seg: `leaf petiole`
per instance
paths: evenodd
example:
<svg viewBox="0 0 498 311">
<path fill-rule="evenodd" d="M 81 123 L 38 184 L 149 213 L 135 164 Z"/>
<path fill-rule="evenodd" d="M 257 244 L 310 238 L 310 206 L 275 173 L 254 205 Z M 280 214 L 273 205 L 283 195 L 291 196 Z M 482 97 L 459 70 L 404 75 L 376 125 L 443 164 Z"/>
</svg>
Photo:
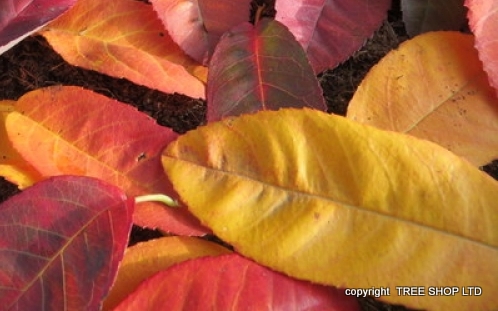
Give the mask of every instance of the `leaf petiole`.
<svg viewBox="0 0 498 311">
<path fill-rule="evenodd" d="M 136 204 L 146 202 L 160 202 L 167 205 L 171 207 L 178 207 L 179 205 L 178 201 L 177 201 L 166 195 L 162 194 L 151 194 L 147 195 L 139 196 L 135 197 L 135 202 Z"/>
</svg>

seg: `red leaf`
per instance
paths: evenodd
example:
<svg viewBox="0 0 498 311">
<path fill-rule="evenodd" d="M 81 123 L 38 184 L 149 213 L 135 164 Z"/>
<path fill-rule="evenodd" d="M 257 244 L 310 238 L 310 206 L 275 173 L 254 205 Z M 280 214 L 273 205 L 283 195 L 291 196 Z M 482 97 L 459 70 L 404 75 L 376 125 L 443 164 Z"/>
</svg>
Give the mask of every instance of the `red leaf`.
<svg viewBox="0 0 498 311">
<path fill-rule="evenodd" d="M 231 254 L 214 257 L 204 257 L 184 262 L 156 274 L 141 284 L 136 291 L 128 296 L 115 310 L 195 310 L 199 311 L 206 310 L 319 310 L 350 311 L 359 310 L 359 306 L 355 298 L 344 295 L 343 291 L 335 288 L 312 284 L 308 282 L 296 280 L 268 269 L 236 254 Z"/>
<path fill-rule="evenodd" d="M 4 52 L 32 33 L 34 33 L 46 24 L 72 7 L 77 0 L 2 0 L 0 12 L 0 55 Z"/>
<path fill-rule="evenodd" d="M 302 48 L 285 26 L 274 20 L 264 18 L 254 26 L 247 22 L 234 28 L 225 34 L 218 44 L 211 60 L 208 75 L 207 99 L 208 103 L 208 121 L 215 121 L 227 116 L 232 116 L 264 110 L 277 110 L 283 107 L 291 107 L 300 108 L 305 106 L 321 110 L 326 110 L 326 106 L 323 98 L 322 91 Z"/>
<path fill-rule="evenodd" d="M 187 0 L 151 0 L 154 8 L 174 41 L 189 55 L 199 62 L 207 64 L 209 55 L 213 52 L 214 48 L 222 35 L 231 28 L 241 23 L 249 20 L 249 10 L 251 0 L 220 0 L 216 1 L 208 0 L 199 0 L 195 1 Z"/>
<path fill-rule="evenodd" d="M 385 18 L 392 1 L 390 0 L 298 0 L 296 1 L 276 1 L 276 8 L 277 12 L 276 19 L 286 25 L 295 36 L 307 53 L 314 70 L 318 73 L 328 68 L 333 68 L 346 59 L 354 52 L 358 50 L 380 25 Z"/>
<path fill-rule="evenodd" d="M 483 63 L 484 70 L 487 72 L 490 83 L 496 91 L 497 96 L 498 94 L 498 42 L 497 38 L 498 28 L 498 2 L 493 0 L 481 0 L 477 1 L 473 0 L 466 0 L 465 4 L 469 10 L 468 17 L 470 27 L 475 36 L 475 46 L 479 53 L 479 57 Z"/>
<path fill-rule="evenodd" d="M 122 259 L 132 224 L 133 200 L 127 198 L 122 191 L 115 187 L 94 178 L 70 176 L 52 178 L 36 184 L 0 205 L 0 304 L 3 310 L 98 310 L 116 275 L 118 264 Z"/>
<path fill-rule="evenodd" d="M 30 92 L 19 99 L 15 106 L 15 111 L 6 116 L 6 126 L 9 138 L 17 152 L 43 176 L 68 175 L 79 175 L 96 177 L 120 187 L 130 196 L 136 196 L 153 193 L 162 193 L 174 196 L 174 191 L 161 166 L 160 153 L 165 146 L 178 136 L 168 128 L 160 126 L 151 118 L 132 107 L 106 97 L 78 87 L 67 87 L 54 86 Z M 184 209 L 172 209 L 158 203 L 143 203 L 138 205 L 134 217 L 135 222 L 140 225 L 186 235 L 196 235 L 205 233 L 205 229 L 200 226 L 198 221 Z"/>
</svg>

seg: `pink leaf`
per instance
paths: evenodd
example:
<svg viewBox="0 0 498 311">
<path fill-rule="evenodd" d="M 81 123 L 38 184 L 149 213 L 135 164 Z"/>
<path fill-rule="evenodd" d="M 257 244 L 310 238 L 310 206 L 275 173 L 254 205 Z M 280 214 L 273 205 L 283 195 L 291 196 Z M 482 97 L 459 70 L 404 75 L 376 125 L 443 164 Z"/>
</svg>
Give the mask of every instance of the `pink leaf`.
<svg viewBox="0 0 498 311">
<path fill-rule="evenodd" d="M 38 30 L 46 24 L 60 15 L 73 6 L 76 0 L 2 0 L 0 11 L 0 54 L 9 49 L 24 38 Z"/>
<path fill-rule="evenodd" d="M 249 10 L 251 0 L 220 0 L 216 1 L 208 0 L 151 0 L 154 8 L 174 41 L 189 55 L 198 61 L 207 64 L 210 55 L 223 33 L 235 26 L 241 23 L 249 20 Z"/>
<path fill-rule="evenodd" d="M 484 70 L 487 72 L 490 83 L 495 89 L 498 96 L 498 41 L 497 37 L 498 29 L 498 2 L 493 0 L 466 0 L 465 4 L 469 9 L 468 17 L 471 30 L 472 30 L 475 36 L 475 46 L 479 53 L 479 57 L 483 63 Z"/>
<path fill-rule="evenodd" d="M 129 295 L 115 310 L 195 310 L 199 311 L 208 310 L 304 310 L 337 311 L 352 311 L 359 310 L 359 305 L 354 297 L 346 296 L 343 291 L 335 288 L 318 285 L 303 281 L 296 280 L 259 265 L 237 254 L 230 254 L 214 257 L 203 257 L 181 263 L 158 273 L 142 283 L 135 292 Z"/>
<path fill-rule="evenodd" d="M 358 50 L 380 25 L 386 17 L 391 1 L 387 0 L 299 0 L 295 1 L 276 1 L 276 19 L 288 27 L 306 51 L 315 72 L 318 73 L 328 68 L 333 68 L 346 59 L 354 52 Z"/>
<path fill-rule="evenodd" d="M 121 190 L 116 187 L 93 178 L 70 176 L 59 176 L 38 183 L 0 205 L 0 303 L 2 310 L 99 310 L 103 300 L 115 278 L 118 266 L 126 247 L 132 223 L 133 200 L 127 198 Z"/>
<path fill-rule="evenodd" d="M 353 52 L 357 51 L 381 24 L 386 17 L 391 0 L 298 0 L 296 1 L 276 1 L 276 19 L 288 27 L 306 51 L 316 73 L 336 66 L 350 56 Z M 214 48 L 222 34 L 238 24 L 249 20 L 250 6 L 250 0 L 233 1 L 227 0 L 214 1 L 210 0 L 152 0 L 154 6 L 174 41 L 191 56 L 197 60 L 206 62 L 206 57 Z"/>
</svg>

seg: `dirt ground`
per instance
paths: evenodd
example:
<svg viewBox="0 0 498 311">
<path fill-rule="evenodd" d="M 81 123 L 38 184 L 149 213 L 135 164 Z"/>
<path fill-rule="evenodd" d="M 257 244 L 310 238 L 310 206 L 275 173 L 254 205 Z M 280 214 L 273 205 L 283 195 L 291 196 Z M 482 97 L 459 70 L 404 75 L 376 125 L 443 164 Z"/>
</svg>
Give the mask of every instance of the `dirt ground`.
<svg viewBox="0 0 498 311">
<path fill-rule="evenodd" d="M 95 72 L 71 66 L 52 50 L 45 40 L 38 35 L 26 39 L 12 49 L 0 56 L 0 99 L 17 99 L 29 91 L 52 85 L 74 85 L 81 86 L 134 106 L 158 120 L 159 124 L 173 128 L 177 133 L 183 133 L 203 123 L 205 119 L 206 106 L 204 101 L 177 94 L 166 94 L 134 84 L 124 79 L 117 79 Z M 363 48 L 348 60 L 333 70 L 327 70 L 318 76 L 329 108 L 329 112 L 344 115 L 349 101 L 361 81 L 370 68 L 380 60 L 386 53 L 395 48 L 407 38 L 401 18 L 399 2 L 395 0 L 388 19 Z M 402 307 L 388 305 L 368 298 L 360 300 L 363 310 L 409 310 Z M 18 192 L 17 187 L 0 177 L 0 202 L 8 198 Z M 142 240 L 157 237 L 160 233 L 135 227 L 132 233 L 132 243 Z M 482 168 L 489 174 L 498 180 L 498 160 Z"/>
</svg>

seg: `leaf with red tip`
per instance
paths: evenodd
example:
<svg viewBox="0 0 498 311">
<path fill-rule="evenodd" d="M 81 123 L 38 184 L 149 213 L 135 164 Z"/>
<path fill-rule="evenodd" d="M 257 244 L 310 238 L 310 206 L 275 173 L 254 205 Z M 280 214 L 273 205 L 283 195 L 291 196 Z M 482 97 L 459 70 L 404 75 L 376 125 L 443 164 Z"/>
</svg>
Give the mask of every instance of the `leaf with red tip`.
<svg viewBox="0 0 498 311">
<path fill-rule="evenodd" d="M 99 310 L 103 300 L 112 284 L 125 249 L 132 223 L 133 200 L 126 197 L 120 189 L 96 179 L 87 177 L 61 176 L 43 181 L 15 196 L 0 205 L 0 304 L 3 310 Z"/>
<path fill-rule="evenodd" d="M 2 0 L 0 11 L 0 54 L 9 49 L 26 37 L 35 32 L 54 19 L 63 13 L 76 3 L 76 0 Z"/>
<path fill-rule="evenodd" d="M 128 248 L 121 263 L 116 280 L 108 296 L 104 302 L 103 310 L 112 310 L 125 298 L 138 287 L 142 281 L 158 272 L 166 269 L 175 264 L 186 260 L 204 256 L 214 256 L 232 252 L 220 245 L 197 238 L 181 236 L 169 236 L 140 243 Z"/>
<path fill-rule="evenodd" d="M 318 73 L 328 68 L 333 68 L 346 59 L 354 52 L 358 50 L 380 25 L 387 15 L 388 10 L 391 4 L 391 0 L 308 0 L 280 1 L 276 0 L 276 19 L 286 25 L 295 36 L 307 53 L 314 70 Z"/>
<path fill-rule="evenodd" d="M 466 0 L 465 4 L 469 10 L 468 17 L 470 27 L 474 34 L 476 39 L 475 46 L 479 53 L 479 57 L 483 63 L 484 70 L 487 72 L 490 83 L 496 91 L 498 96 L 498 42 L 497 38 L 498 28 L 498 2 L 493 0 Z"/>
<path fill-rule="evenodd" d="M 187 54 L 199 62 L 207 64 L 207 61 L 214 48 L 222 35 L 231 28 L 241 23 L 249 20 L 249 10 L 251 0 L 219 0 L 215 1 L 209 0 L 150 0 L 153 6 L 172 38 Z"/>
<path fill-rule="evenodd" d="M 296 280 L 263 267 L 237 254 L 231 254 L 214 257 L 204 257 L 184 262 L 156 274 L 144 282 L 114 310 L 198 310 L 295 310 L 350 311 L 359 310 L 359 305 L 354 297 L 346 296 L 343 291 L 335 288 L 318 285 L 303 281 Z"/>
<path fill-rule="evenodd" d="M 210 63 L 207 94 L 208 106 L 208 121 L 215 121 L 227 116 L 232 116 L 264 110 L 277 110 L 283 107 L 292 107 L 296 108 L 309 107 L 321 110 L 326 110 L 326 106 L 323 98 L 322 91 L 302 48 L 286 27 L 277 21 L 264 18 L 254 26 L 247 22 L 234 28 L 225 34 L 218 44 Z"/>
<path fill-rule="evenodd" d="M 96 177 L 120 187 L 130 196 L 136 196 L 153 193 L 175 194 L 162 169 L 159 157 L 163 148 L 178 136 L 168 128 L 160 126 L 151 118 L 132 107 L 79 87 L 64 87 L 56 86 L 37 90 L 29 93 L 20 98 L 15 105 L 15 111 L 8 114 L 5 123 L 8 135 L 16 151 L 44 177 L 60 175 L 80 175 Z M 165 208 L 161 203 L 142 203 L 137 208 L 134 219 L 137 224 L 179 234 L 196 235 L 205 233 L 205 229 L 199 225 L 198 221 L 184 209 Z"/>
</svg>

